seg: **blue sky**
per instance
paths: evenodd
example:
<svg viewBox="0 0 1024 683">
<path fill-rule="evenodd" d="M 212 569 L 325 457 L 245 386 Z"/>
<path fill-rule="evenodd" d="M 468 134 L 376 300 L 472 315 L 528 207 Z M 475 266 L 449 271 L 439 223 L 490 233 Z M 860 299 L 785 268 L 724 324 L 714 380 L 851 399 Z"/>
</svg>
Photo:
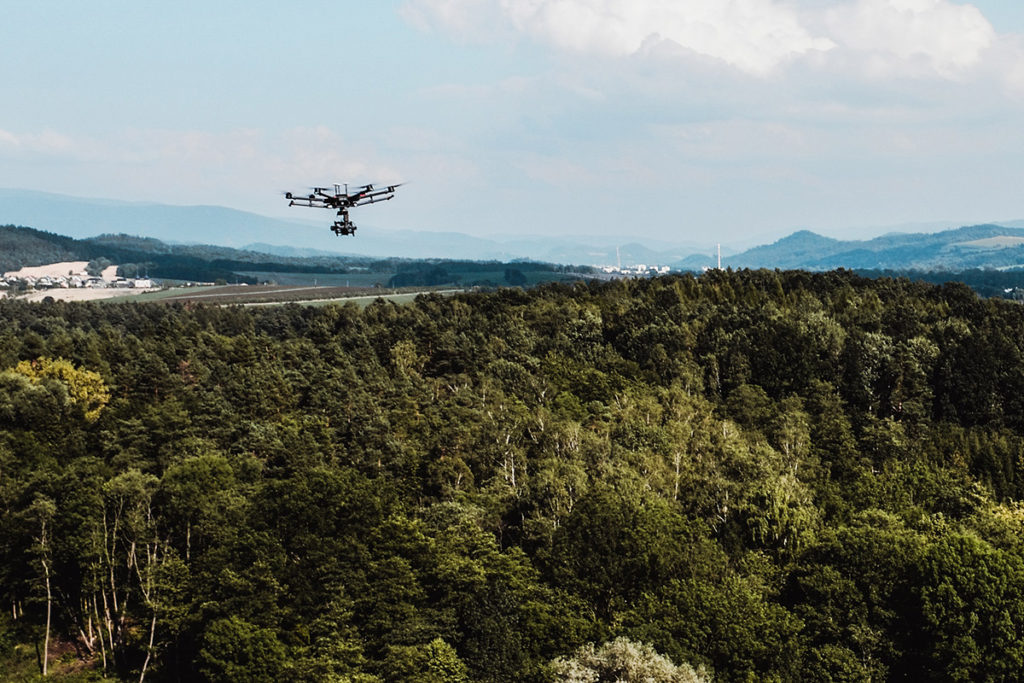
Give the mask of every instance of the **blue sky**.
<svg viewBox="0 0 1024 683">
<path fill-rule="evenodd" d="M 183 204 L 218 204 L 269 215 L 311 219 L 319 213 L 286 207 L 278 191 L 332 182 L 410 182 L 393 202 L 363 209 L 357 221 L 366 227 L 458 231 L 476 235 L 561 234 L 736 245 L 772 239 L 804 227 L 829 235 L 870 234 L 873 227 L 932 222 L 962 223 L 1024 218 L 1024 4 L 1016 0 L 733 0 L 414 0 L 362 2 L 115 2 L 8 2 L 0 32 L 0 187 L 46 190 L 79 196 Z"/>
</svg>

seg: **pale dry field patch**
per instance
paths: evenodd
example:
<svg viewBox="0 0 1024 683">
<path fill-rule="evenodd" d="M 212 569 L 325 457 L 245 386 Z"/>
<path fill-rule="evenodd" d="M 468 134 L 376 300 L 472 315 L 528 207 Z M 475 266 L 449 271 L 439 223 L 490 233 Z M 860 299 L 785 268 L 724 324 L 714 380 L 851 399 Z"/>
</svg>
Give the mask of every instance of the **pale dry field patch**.
<svg viewBox="0 0 1024 683">
<path fill-rule="evenodd" d="M 50 277 L 67 276 L 71 273 L 81 275 L 85 273 L 85 269 L 88 263 L 87 261 L 68 261 L 38 266 L 24 267 L 16 271 L 9 271 L 3 275 L 13 277 L 33 277 L 37 278 L 46 276 Z"/>
<path fill-rule="evenodd" d="M 138 295 L 147 292 L 155 291 L 160 288 L 58 288 L 35 290 L 19 297 L 20 300 L 31 301 L 41 301 L 47 297 L 64 301 L 85 301 Z"/>
</svg>

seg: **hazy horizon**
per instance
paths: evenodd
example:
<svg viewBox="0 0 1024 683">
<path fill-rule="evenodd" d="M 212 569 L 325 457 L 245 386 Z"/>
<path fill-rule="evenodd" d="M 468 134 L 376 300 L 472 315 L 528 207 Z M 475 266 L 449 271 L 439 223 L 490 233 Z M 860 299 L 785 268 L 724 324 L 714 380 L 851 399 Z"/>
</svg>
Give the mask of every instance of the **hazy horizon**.
<svg viewBox="0 0 1024 683">
<path fill-rule="evenodd" d="M 338 238 L 328 231 L 328 221 L 315 219 L 331 216 L 328 212 L 294 213 L 281 217 L 212 204 L 177 204 L 106 197 L 83 197 L 23 188 L 0 188 L 0 224 L 11 223 L 77 237 L 92 237 L 103 233 L 79 229 L 71 229 L 77 205 L 117 206 L 141 209 L 148 207 L 179 209 L 205 209 L 237 211 L 262 219 L 288 222 L 319 238 L 312 242 L 304 239 L 300 248 L 313 248 L 344 253 L 358 246 L 357 238 Z M 635 243 L 653 249 L 684 246 L 696 252 L 712 250 L 720 243 L 724 253 L 737 253 L 756 246 L 767 245 L 804 230 L 834 239 L 852 241 L 866 241 L 892 233 L 932 233 L 970 225 L 995 224 L 1011 227 L 1023 227 L 1023 219 L 998 219 L 994 220 L 917 222 L 879 226 L 853 226 L 832 230 L 817 229 L 813 226 L 798 226 L 776 233 L 754 233 L 736 241 L 704 242 L 694 239 L 663 239 L 628 234 L 595 236 L 569 232 L 553 235 L 527 231 L 481 235 L 452 230 L 425 230 L 404 226 L 382 226 L 366 223 L 359 234 L 364 240 L 369 235 L 388 236 L 409 232 L 461 234 L 471 238 L 487 240 L 504 244 L 537 240 L 580 243 L 588 240 L 603 247 Z M 256 241 L 281 247 L 291 246 L 291 238 L 283 237 L 276 242 L 261 240 L 246 240 L 244 235 L 232 235 L 233 239 L 211 239 L 207 243 L 186 239 L 179 243 L 205 243 L 236 247 Z M 127 234 L 147 237 L 145 225 L 140 223 L 137 233 L 129 229 Z M 62 209 L 46 203 L 47 198 L 57 204 L 70 201 L 72 208 Z M 124 223 L 119 223 L 113 230 L 119 231 Z M 158 236 L 161 240 L 171 243 L 175 241 Z M 9 199 L 21 200 L 12 204 Z M 95 217 L 85 225 L 97 221 Z"/>
</svg>

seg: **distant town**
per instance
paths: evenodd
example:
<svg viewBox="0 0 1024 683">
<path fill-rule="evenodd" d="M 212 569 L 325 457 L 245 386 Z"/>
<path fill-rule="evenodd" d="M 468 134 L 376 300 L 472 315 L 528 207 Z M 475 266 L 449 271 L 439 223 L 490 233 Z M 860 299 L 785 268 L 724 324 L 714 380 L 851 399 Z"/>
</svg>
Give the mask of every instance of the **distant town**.
<svg viewBox="0 0 1024 683">
<path fill-rule="evenodd" d="M 90 273 L 87 269 L 87 262 L 72 261 L 34 267 L 26 267 L 19 270 L 4 273 L 0 279 L 0 293 L 4 296 L 13 296 L 29 292 L 44 290 L 70 290 L 74 289 L 89 290 L 148 290 L 158 287 L 150 278 L 126 278 L 117 275 L 117 265 L 111 265 L 99 271 L 94 270 Z"/>
<path fill-rule="evenodd" d="M 150 279 L 141 278 L 133 279 L 117 277 L 112 280 L 108 280 L 98 276 L 71 275 L 67 276 L 17 276 L 5 274 L 0 284 L 0 289 L 14 290 L 66 288 L 151 288 L 155 286 Z"/>
<path fill-rule="evenodd" d="M 649 277 L 657 275 L 666 274 L 671 271 L 671 267 L 666 265 L 657 265 L 637 264 L 633 266 L 606 265 L 594 266 L 604 273 L 611 275 L 617 275 L 623 277 Z"/>
</svg>

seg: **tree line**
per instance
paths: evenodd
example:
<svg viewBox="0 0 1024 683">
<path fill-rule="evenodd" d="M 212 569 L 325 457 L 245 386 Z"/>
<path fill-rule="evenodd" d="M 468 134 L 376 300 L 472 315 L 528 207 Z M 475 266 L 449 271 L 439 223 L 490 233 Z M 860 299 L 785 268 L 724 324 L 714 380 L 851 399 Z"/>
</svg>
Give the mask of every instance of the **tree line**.
<svg viewBox="0 0 1024 683">
<path fill-rule="evenodd" d="M 0 301 L 0 659 L 14 680 L 57 675 L 73 680 L 555 681 L 628 675 L 669 681 L 1014 680 L 1024 665 L 1024 308 L 1013 302 L 980 299 L 964 285 L 863 278 L 850 272 L 710 271 L 704 274 L 419 298 L 409 305 L 240 307 Z"/>
</svg>

